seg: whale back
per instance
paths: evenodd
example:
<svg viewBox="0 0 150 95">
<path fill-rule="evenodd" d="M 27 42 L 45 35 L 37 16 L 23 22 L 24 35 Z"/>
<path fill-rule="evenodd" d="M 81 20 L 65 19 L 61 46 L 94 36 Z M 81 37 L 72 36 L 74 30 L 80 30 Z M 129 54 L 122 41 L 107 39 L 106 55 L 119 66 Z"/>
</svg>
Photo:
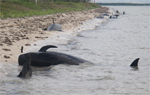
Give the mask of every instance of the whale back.
<svg viewBox="0 0 150 95">
<path fill-rule="evenodd" d="M 62 26 L 60 24 L 56 24 L 55 25 L 54 18 L 52 18 L 53 22 L 53 24 L 48 27 L 47 28 L 48 31 L 62 31 Z"/>
<path fill-rule="evenodd" d="M 54 22 L 54 24 L 49 26 L 47 29 L 49 31 L 62 31 L 62 26 L 59 24 L 55 24 Z"/>
<path fill-rule="evenodd" d="M 100 18 L 103 19 L 105 17 L 102 15 L 101 15 L 96 18 Z"/>
<path fill-rule="evenodd" d="M 57 48 L 57 46 L 51 45 L 46 45 L 48 46 L 44 46 L 37 52 L 46 52 L 47 49 L 52 48 Z"/>
<path fill-rule="evenodd" d="M 103 14 L 103 16 L 110 16 L 108 15 L 110 14 L 107 13 Z"/>
<path fill-rule="evenodd" d="M 52 48 L 57 48 L 56 46 L 52 45 L 46 45 L 48 46 L 44 46 L 38 51 L 40 52 L 33 52 L 22 54 L 18 57 L 18 61 L 19 65 L 23 65 L 26 61 L 27 59 L 28 61 L 28 54 L 30 54 L 32 60 L 31 61 L 31 66 L 41 66 L 39 67 L 43 66 L 47 66 L 54 65 L 63 64 L 78 65 L 81 63 L 82 63 L 86 62 L 91 63 L 91 62 L 85 60 L 74 56 L 62 53 L 49 51 L 47 53 L 46 51 L 47 49 Z"/>
<path fill-rule="evenodd" d="M 138 62 L 140 58 L 135 59 L 133 62 L 132 62 L 130 66 L 138 66 Z"/>
<path fill-rule="evenodd" d="M 53 65 L 64 64 L 75 65 L 79 65 L 80 63 L 89 62 L 85 60 L 77 57 L 62 53 L 55 52 L 49 51 L 51 52 L 30 52 L 31 58 L 32 59 L 31 62 L 31 66 L 40 66 L 40 67 Z M 24 63 L 27 59 L 27 57 L 28 53 L 24 54 L 23 54 L 19 56 L 18 61 L 19 65 L 24 65 Z"/>
</svg>

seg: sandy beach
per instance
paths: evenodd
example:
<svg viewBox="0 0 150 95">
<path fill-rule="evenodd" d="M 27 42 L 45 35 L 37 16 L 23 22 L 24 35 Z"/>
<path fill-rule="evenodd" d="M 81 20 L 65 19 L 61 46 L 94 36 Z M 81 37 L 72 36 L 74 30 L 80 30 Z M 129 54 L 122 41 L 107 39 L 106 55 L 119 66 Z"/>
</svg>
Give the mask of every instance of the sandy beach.
<svg viewBox="0 0 150 95">
<path fill-rule="evenodd" d="M 78 26 L 82 25 L 85 21 L 92 19 L 104 13 L 107 13 L 109 9 L 110 8 L 104 7 L 100 7 L 100 8 L 82 11 L 77 12 L 73 12 L 61 13 L 54 14 L 42 16 L 29 17 L 23 18 L 9 18 L 4 20 L 0 19 L 0 58 L 0 62 L 5 63 L 17 63 L 18 59 L 18 57 L 21 53 L 21 48 L 22 46 L 26 46 L 30 47 L 30 44 L 35 42 L 39 40 L 43 40 L 49 37 L 53 36 L 53 33 L 60 33 L 56 31 L 45 31 L 42 29 L 49 27 L 47 26 L 52 25 L 52 18 L 55 18 L 55 23 L 61 24 L 63 32 L 68 32 L 66 31 L 70 30 L 73 32 L 75 32 L 76 31 Z"/>
</svg>

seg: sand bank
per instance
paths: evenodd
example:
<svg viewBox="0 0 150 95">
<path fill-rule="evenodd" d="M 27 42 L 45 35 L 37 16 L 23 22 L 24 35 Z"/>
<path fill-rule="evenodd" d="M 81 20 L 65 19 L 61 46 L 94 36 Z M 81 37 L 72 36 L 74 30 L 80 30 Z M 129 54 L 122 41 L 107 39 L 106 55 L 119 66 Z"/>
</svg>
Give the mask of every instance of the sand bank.
<svg viewBox="0 0 150 95">
<path fill-rule="evenodd" d="M 17 63 L 18 55 L 22 54 L 21 53 L 21 46 L 29 46 L 30 48 L 30 44 L 39 40 L 43 40 L 49 37 L 53 36 L 53 33 L 58 33 L 60 32 L 52 31 L 44 31 L 43 29 L 52 24 L 52 18 L 55 18 L 55 23 L 61 24 L 63 32 L 68 32 L 66 31 L 70 30 L 73 32 L 75 32 L 76 31 L 78 26 L 82 25 L 85 21 L 92 19 L 104 13 L 107 13 L 109 9 L 105 7 L 101 7 L 99 8 L 90 10 L 75 12 L 60 13 L 56 14 L 41 16 L 30 17 L 22 18 L 16 18 L 14 19 L 10 18 L 5 20 L 1 20 L 0 18 L 0 62 L 11 63 Z"/>
</svg>

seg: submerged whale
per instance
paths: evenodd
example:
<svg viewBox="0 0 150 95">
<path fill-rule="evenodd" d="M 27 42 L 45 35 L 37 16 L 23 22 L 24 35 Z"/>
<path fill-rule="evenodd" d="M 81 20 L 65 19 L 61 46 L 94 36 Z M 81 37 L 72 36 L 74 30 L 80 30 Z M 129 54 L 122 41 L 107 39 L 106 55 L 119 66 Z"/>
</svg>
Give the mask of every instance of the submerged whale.
<svg viewBox="0 0 150 95">
<path fill-rule="evenodd" d="M 133 67 L 137 67 L 138 66 L 138 62 L 140 58 L 135 59 L 133 62 L 132 62 L 130 66 Z"/>
<path fill-rule="evenodd" d="M 40 66 L 40 67 L 53 65 L 64 64 L 75 65 L 79 65 L 81 63 L 86 63 L 84 62 L 92 63 L 90 62 L 85 60 L 74 56 L 62 53 L 57 52 L 47 51 L 46 50 L 50 48 L 57 48 L 56 46 L 50 45 L 46 45 L 48 46 L 44 46 L 37 52 L 31 52 L 23 54 L 20 55 L 18 59 L 19 66 L 20 65 L 24 65 L 24 64 L 28 59 L 28 55 L 29 53 L 32 60 L 31 61 L 31 66 Z"/>
<path fill-rule="evenodd" d="M 134 70 L 138 70 L 138 63 L 140 58 L 135 59 L 131 64 L 130 67 Z"/>
</svg>

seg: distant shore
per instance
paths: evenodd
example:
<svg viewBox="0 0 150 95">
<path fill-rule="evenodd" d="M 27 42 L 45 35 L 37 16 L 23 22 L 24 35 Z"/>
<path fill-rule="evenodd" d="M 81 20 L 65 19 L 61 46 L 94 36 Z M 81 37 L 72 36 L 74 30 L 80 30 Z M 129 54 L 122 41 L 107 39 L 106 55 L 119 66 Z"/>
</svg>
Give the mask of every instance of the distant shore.
<svg viewBox="0 0 150 95">
<path fill-rule="evenodd" d="M 150 6 L 150 3 L 97 3 L 98 5 L 103 6 Z"/>
<path fill-rule="evenodd" d="M 48 27 L 48 26 L 52 24 L 52 18 L 55 18 L 55 23 L 61 24 L 63 32 L 68 32 L 66 31 L 71 30 L 72 32 L 76 31 L 78 26 L 82 25 L 85 21 L 92 19 L 97 16 L 98 16 L 103 13 L 108 13 L 109 8 L 105 7 L 100 7 L 100 8 L 83 11 L 75 12 L 60 13 L 56 14 L 41 16 L 30 17 L 20 18 L 11 18 L 3 20 L 0 20 L 0 60 L 1 63 L 17 63 L 18 56 L 21 54 L 21 46 L 30 46 L 30 44 L 39 40 L 43 40 L 49 37 L 53 36 L 53 33 L 60 33 L 56 31 L 44 31 L 43 29 Z"/>
</svg>

